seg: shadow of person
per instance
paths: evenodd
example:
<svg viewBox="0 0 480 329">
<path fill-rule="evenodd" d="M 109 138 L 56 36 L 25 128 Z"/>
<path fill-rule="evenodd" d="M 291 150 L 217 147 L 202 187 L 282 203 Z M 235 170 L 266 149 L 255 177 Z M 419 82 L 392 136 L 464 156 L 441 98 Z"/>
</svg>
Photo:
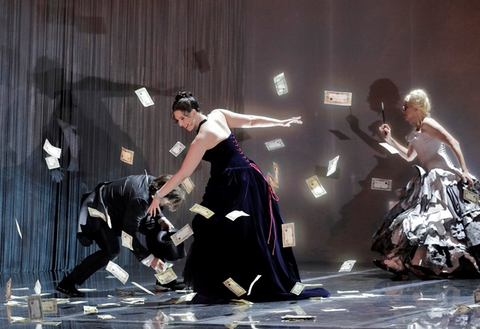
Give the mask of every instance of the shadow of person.
<svg viewBox="0 0 480 329">
<path fill-rule="evenodd" d="M 355 116 L 351 114 L 346 118 L 352 131 L 367 146 L 375 152 L 373 156 L 377 162 L 365 178 L 358 181 L 361 191 L 340 208 L 340 219 L 331 227 L 327 246 L 334 252 L 339 260 L 354 259 L 360 262 L 372 262 L 370 249 L 372 236 L 381 223 L 382 218 L 389 208 L 389 202 L 396 201 L 396 196 L 393 191 L 403 186 L 413 174 L 410 164 L 405 161 L 397 154 L 391 154 L 379 143 L 384 142 L 379 129 L 384 120 L 380 119 L 374 121 L 368 125 L 368 133 L 360 128 L 360 120 Z M 382 101 L 383 103 L 386 122 L 394 126 L 395 136 L 401 136 L 400 140 L 410 132 L 410 127 L 404 121 L 401 110 L 400 97 L 397 86 L 390 79 L 379 79 L 371 84 L 367 100 L 370 109 L 382 119 Z M 371 188 L 372 177 L 392 180 L 392 191 L 375 190 Z"/>
<path fill-rule="evenodd" d="M 53 111 L 45 111 L 39 114 L 45 123 L 43 130 L 43 140 L 48 139 L 52 145 L 60 147 L 62 151 L 61 162 L 61 167 L 50 171 L 52 178 L 55 182 L 61 182 L 66 173 L 78 173 L 87 186 L 91 188 L 101 181 L 118 178 L 134 173 L 143 173 L 148 167 L 142 150 L 124 129 L 121 123 L 128 123 L 142 112 L 128 109 L 113 109 L 108 106 L 108 100 L 113 97 L 120 97 L 125 98 L 136 97 L 134 91 L 143 86 L 134 84 L 113 82 L 102 78 L 78 76 L 62 67 L 60 63 L 45 57 L 40 57 L 37 61 L 33 74 L 36 89 L 53 101 Z M 132 164 L 127 164 L 120 161 L 122 147 L 134 152 L 134 160 Z M 152 95 L 171 95 L 173 90 L 163 90 L 148 88 L 148 92 Z"/>
</svg>

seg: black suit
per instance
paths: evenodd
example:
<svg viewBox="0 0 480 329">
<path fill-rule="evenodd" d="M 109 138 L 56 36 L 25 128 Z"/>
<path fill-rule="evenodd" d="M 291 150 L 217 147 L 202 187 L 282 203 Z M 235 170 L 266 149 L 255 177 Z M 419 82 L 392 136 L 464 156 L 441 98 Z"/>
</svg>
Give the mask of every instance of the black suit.
<svg viewBox="0 0 480 329">
<path fill-rule="evenodd" d="M 101 249 L 84 259 L 64 280 L 80 285 L 99 269 L 105 266 L 119 255 L 121 245 L 119 239 L 123 231 L 132 237 L 132 251 L 140 262 L 151 254 L 147 248 L 140 242 L 137 236 L 137 232 L 145 234 L 151 229 L 159 229 L 157 221 L 150 218 L 147 214 L 147 210 L 152 200 L 149 194 L 149 185 L 155 177 L 144 175 L 134 175 L 112 181 L 98 184 L 95 189 L 82 197 L 82 204 L 80 212 L 78 230 L 78 238 L 83 245 L 90 245 L 94 240 Z M 107 219 L 109 215 L 111 225 L 110 229 Z M 100 217 L 99 213 L 103 214 L 104 219 Z"/>
</svg>

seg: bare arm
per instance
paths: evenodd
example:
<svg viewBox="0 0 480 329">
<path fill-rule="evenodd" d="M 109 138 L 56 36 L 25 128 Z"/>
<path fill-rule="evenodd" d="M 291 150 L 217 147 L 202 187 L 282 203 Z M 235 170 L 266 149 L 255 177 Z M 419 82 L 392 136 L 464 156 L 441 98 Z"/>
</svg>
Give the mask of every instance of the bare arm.
<svg viewBox="0 0 480 329">
<path fill-rule="evenodd" d="M 399 155 L 407 161 L 411 161 L 415 159 L 417 154 L 416 153 L 412 146 L 406 147 L 397 142 L 391 135 L 391 128 L 386 124 L 384 124 L 379 128 L 382 133 L 382 135 L 387 143 L 395 148 L 399 153 Z"/>
<path fill-rule="evenodd" d="M 215 110 L 216 111 L 220 111 L 224 116 L 230 128 L 242 128 L 265 127 L 269 127 L 278 126 L 289 127 L 293 123 L 302 124 L 301 117 L 294 117 L 287 119 L 282 120 L 263 116 L 236 113 L 228 110 L 223 109 Z"/>
<path fill-rule="evenodd" d="M 157 192 L 154 198 L 147 211 L 151 216 L 155 216 L 157 212 L 160 212 L 159 199 L 165 196 L 173 190 L 177 186 L 181 184 L 186 178 L 190 177 L 197 167 L 201 160 L 206 150 L 205 145 L 205 141 L 197 136 L 192 143 L 183 162 L 181 167 Z"/>
<path fill-rule="evenodd" d="M 422 124 L 422 131 L 434 138 L 439 140 L 451 148 L 461 168 L 463 175 L 463 180 L 469 184 L 469 186 L 473 185 L 472 177 L 469 172 L 459 143 L 446 129 L 435 120 L 431 118 L 426 118 Z"/>
</svg>

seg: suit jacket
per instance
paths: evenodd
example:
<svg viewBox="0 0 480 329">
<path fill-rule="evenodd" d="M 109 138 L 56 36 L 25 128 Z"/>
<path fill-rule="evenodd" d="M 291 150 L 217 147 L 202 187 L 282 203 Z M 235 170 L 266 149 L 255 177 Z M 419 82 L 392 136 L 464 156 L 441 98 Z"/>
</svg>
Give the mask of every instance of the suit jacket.
<svg viewBox="0 0 480 329">
<path fill-rule="evenodd" d="M 145 234 L 146 221 L 149 221 L 147 210 L 153 198 L 149 194 L 149 186 L 151 182 L 155 177 L 147 175 L 132 175 L 123 178 L 108 182 L 104 182 L 97 185 L 94 190 L 82 196 L 82 204 L 80 212 L 78 230 L 80 234 L 88 236 L 90 232 L 94 232 L 103 229 L 112 229 L 117 236 L 121 236 L 122 231 L 128 234 L 132 237 L 132 251 L 138 260 L 142 260 L 150 255 L 149 251 L 140 241 L 137 236 L 137 232 Z M 111 222 L 111 228 L 104 226 Z"/>
</svg>

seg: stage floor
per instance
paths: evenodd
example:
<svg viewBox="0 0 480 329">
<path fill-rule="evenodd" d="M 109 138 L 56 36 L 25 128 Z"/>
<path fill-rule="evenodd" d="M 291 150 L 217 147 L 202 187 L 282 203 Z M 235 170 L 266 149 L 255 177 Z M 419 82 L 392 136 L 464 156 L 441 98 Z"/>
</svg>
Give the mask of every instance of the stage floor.
<svg viewBox="0 0 480 329">
<path fill-rule="evenodd" d="M 266 303 L 217 305 L 191 305 L 185 302 L 175 303 L 185 293 L 169 292 L 160 292 L 153 295 L 143 291 L 131 282 L 135 282 L 153 292 L 155 279 L 149 269 L 130 269 L 130 280 L 124 285 L 105 271 L 98 272 L 86 282 L 82 288 L 90 289 L 84 298 L 70 298 L 55 291 L 55 286 L 64 274 L 52 273 L 1 274 L 0 291 L 3 300 L 0 311 L 0 328 L 52 328 L 56 325 L 60 328 L 130 328 L 321 328 L 480 328 L 480 304 L 474 304 L 474 291 L 479 288 L 480 280 L 449 280 L 423 281 L 413 278 L 409 281 L 393 282 L 389 273 L 376 268 L 372 265 L 355 265 L 350 272 L 339 272 L 340 264 L 299 264 L 303 283 L 320 283 L 331 292 L 332 297 L 324 299 Z M 41 283 L 42 300 L 57 299 L 57 313 L 44 313 L 42 322 L 13 322 L 24 318 L 30 321 L 25 297 L 33 294 L 36 281 Z M 5 303 L 6 284 L 12 277 L 12 291 L 11 306 Z M 288 315 L 312 317 L 309 319 L 285 320 L 281 318 Z M 84 306 L 95 306 L 99 313 L 85 313 Z M 128 299 L 134 297 L 145 301 L 128 305 Z M 134 293 L 134 296 L 124 296 L 115 288 Z M 106 315 L 112 318 L 106 319 L 99 318 Z"/>
</svg>

